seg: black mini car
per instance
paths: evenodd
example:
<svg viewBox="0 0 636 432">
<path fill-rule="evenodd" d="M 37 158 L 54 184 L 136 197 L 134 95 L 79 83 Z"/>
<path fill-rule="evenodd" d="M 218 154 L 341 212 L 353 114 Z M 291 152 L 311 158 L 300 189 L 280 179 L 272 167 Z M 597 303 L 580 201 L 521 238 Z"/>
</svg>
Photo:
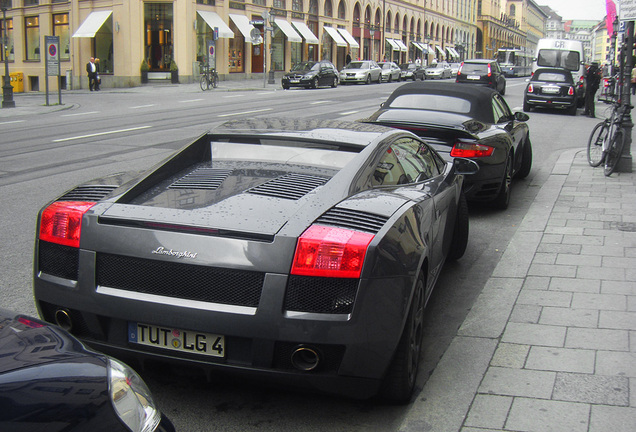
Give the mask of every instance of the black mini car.
<svg viewBox="0 0 636 432">
<path fill-rule="evenodd" d="M 506 87 L 506 80 L 502 71 L 496 60 L 480 59 L 466 60 L 462 63 L 456 76 L 456 83 L 463 83 L 483 85 L 498 91 L 501 95 L 505 95 Z"/>
<path fill-rule="evenodd" d="M 1 431 L 94 432 L 174 432 L 173 423 L 159 412 L 147 387 L 139 375 L 124 363 L 100 353 L 86 349 L 80 342 L 63 329 L 29 316 L 19 314 L 0 308 L 0 425 Z"/>
<path fill-rule="evenodd" d="M 338 70 L 330 61 L 326 60 L 320 61 L 307 61 L 301 62 L 292 67 L 291 71 L 285 74 L 282 78 L 281 82 L 284 89 L 288 89 L 291 87 L 297 87 L 316 88 L 320 86 L 327 86 L 336 87 L 338 84 Z"/>
<path fill-rule="evenodd" d="M 562 109 L 566 110 L 568 114 L 575 116 L 577 112 L 577 105 L 575 85 L 571 72 L 565 69 L 555 68 L 540 68 L 535 71 L 526 88 L 524 95 L 523 110 L 527 112 L 537 107 Z"/>
</svg>

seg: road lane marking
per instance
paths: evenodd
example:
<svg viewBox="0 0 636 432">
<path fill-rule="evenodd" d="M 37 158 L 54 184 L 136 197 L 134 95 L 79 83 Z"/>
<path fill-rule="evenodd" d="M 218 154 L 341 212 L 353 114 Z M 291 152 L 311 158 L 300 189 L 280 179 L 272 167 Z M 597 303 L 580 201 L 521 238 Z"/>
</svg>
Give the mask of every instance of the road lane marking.
<svg viewBox="0 0 636 432">
<path fill-rule="evenodd" d="M 131 109 L 138 109 L 152 107 L 157 105 L 155 104 L 146 104 L 148 105 L 144 105 L 129 107 Z"/>
<path fill-rule="evenodd" d="M 70 114 L 66 114 L 60 115 L 63 117 L 80 116 L 87 115 L 96 114 L 100 113 L 97 111 L 90 111 L 92 112 L 76 113 Z"/>
<path fill-rule="evenodd" d="M 65 138 L 57 139 L 51 142 L 62 142 L 81 139 L 94 137 L 107 135 L 112 134 L 127 132 L 151 128 L 149 124 L 148 126 L 143 126 L 132 128 L 123 129 L 104 132 L 85 135 Z"/>
<path fill-rule="evenodd" d="M 1 122 L 0 125 L 11 124 L 17 123 L 21 123 L 25 121 L 26 120 L 13 120 L 15 121 L 11 121 Z"/>
<path fill-rule="evenodd" d="M 359 113 L 357 112 L 361 112 L 359 110 L 355 110 L 353 111 L 343 112 L 339 114 L 343 116 Z"/>
<path fill-rule="evenodd" d="M 323 101 L 316 101 L 309 103 L 312 105 L 314 105 L 326 103 L 330 103 L 332 101 L 325 100 L 321 100 Z"/>
<path fill-rule="evenodd" d="M 249 114 L 263 112 L 270 111 L 274 108 L 264 108 L 266 109 L 262 109 L 247 111 L 239 112 L 235 113 L 225 114 L 218 115 L 218 117 L 225 117 L 236 116 L 245 114 Z"/>
<path fill-rule="evenodd" d="M 238 95 L 234 95 L 222 96 L 222 98 L 234 98 L 243 97 L 246 95 L 240 94 L 236 94 Z"/>
<path fill-rule="evenodd" d="M 180 103 L 190 103 L 195 102 L 202 101 L 205 99 L 190 99 L 192 100 L 187 100 L 177 101 Z"/>
</svg>

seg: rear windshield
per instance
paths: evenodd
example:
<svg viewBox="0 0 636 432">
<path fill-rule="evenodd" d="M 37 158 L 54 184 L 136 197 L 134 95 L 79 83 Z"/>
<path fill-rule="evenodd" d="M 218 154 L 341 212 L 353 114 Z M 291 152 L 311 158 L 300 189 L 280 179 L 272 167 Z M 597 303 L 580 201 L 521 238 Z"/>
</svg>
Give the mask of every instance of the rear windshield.
<svg viewBox="0 0 636 432">
<path fill-rule="evenodd" d="M 462 66 L 461 72 L 465 74 L 477 74 L 479 75 L 488 73 L 488 65 L 486 64 L 464 63 L 463 68 Z"/>
<path fill-rule="evenodd" d="M 537 65 L 541 67 L 554 67 L 559 68 L 559 67 L 567 69 L 571 71 L 578 71 L 580 67 L 580 61 L 581 61 L 579 52 L 574 51 L 570 51 L 550 49 L 543 49 L 539 51 L 537 59 Z"/>
<path fill-rule="evenodd" d="M 390 108 L 399 108 L 420 109 L 446 112 L 465 113 L 469 113 L 471 108 L 471 103 L 467 100 L 457 97 L 444 95 L 424 94 L 406 94 L 396 97 L 390 104 Z"/>
<path fill-rule="evenodd" d="M 565 74 L 556 72 L 536 72 L 533 77 L 532 81 L 544 81 L 564 83 L 572 82 L 570 77 L 569 79 Z"/>
</svg>

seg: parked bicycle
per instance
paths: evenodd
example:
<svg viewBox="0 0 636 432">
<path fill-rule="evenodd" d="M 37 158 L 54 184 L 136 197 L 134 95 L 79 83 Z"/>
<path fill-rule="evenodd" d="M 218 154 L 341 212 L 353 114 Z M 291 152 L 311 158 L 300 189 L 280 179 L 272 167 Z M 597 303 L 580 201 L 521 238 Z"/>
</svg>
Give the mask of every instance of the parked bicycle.
<svg viewBox="0 0 636 432">
<path fill-rule="evenodd" d="M 218 85 L 218 74 L 214 68 L 210 68 L 207 64 L 205 64 L 203 74 L 200 81 L 200 86 L 203 91 L 208 90 L 212 88 L 216 88 Z"/>
<path fill-rule="evenodd" d="M 612 104 L 610 116 L 593 128 L 588 141 L 587 150 L 587 156 L 589 165 L 593 167 L 597 167 L 604 163 L 604 172 L 605 176 L 609 176 L 614 172 L 621 157 L 625 141 L 625 134 L 622 125 L 624 116 L 633 106 L 616 102 L 607 102 Z"/>
</svg>

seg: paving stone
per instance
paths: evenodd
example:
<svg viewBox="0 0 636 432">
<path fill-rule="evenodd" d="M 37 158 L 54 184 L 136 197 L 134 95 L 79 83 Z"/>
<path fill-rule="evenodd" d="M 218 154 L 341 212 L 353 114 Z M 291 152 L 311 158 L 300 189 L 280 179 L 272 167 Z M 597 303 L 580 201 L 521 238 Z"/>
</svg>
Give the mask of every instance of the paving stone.
<svg viewBox="0 0 636 432">
<path fill-rule="evenodd" d="M 636 431 L 636 408 L 628 407 L 618 407 L 598 405 L 592 406 L 590 418 L 590 425 L 589 432 L 632 432 Z"/>
<path fill-rule="evenodd" d="M 636 352 L 598 351 L 596 359 L 596 374 L 608 376 L 622 376 L 632 378 L 636 378 Z"/>
<path fill-rule="evenodd" d="M 625 248 L 621 246 L 605 246 L 604 243 L 603 238 L 599 236 L 600 237 L 593 237 L 601 240 L 598 244 L 594 244 L 591 242 L 582 245 L 581 254 L 585 255 L 608 256 L 621 257 L 625 256 Z"/>
<path fill-rule="evenodd" d="M 601 288 L 600 292 L 604 294 L 617 294 L 632 295 L 636 295 L 636 286 L 633 282 L 623 281 L 601 281 Z"/>
<path fill-rule="evenodd" d="M 587 309 L 576 309 L 556 307 L 543 307 L 539 320 L 539 324 L 573 327 L 597 328 L 599 320 L 599 311 Z"/>
<path fill-rule="evenodd" d="M 588 432 L 588 422 L 590 406 L 586 404 L 579 403 L 537 399 L 515 398 L 507 421 L 505 426 L 505 430 L 525 432 Z"/>
<path fill-rule="evenodd" d="M 571 305 L 572 293 L 555 291 L 537 290 L 522 290 L 517 300 L 517 304 L 523 304 L 543 306 L 569 307 Z"/>
<path fill-rule="evenodd" d="M 491 366 L 521 369 L 523 368 L 527 358 L 530 346 L 524 345 L 504 343 L 500 343 L 497 348 L 491 362 Z"/>
<path fill-rule="evenodd" d="M 525 278 L 522 289 L 546 290 L 549 288 L 551 281 L 551 277 L 535 276 L 529 276 Z"/>
<path fill-rule="evenodd" d="M 591 255 L 571 254 L 558 254 L 556 258 L 555 264 L 562 265 L 592 266 L 596 267 L 601 266 L 602 261 L 602 257 L 598 256 Z"/>
<path fill-rule="evenodd" d="M 538 324 L 540 316 L 542 310 L 541 306 L 534 305 L 530 305 L 516 304 L 513 309 L 508 322 L 525 323 L 529 323 Z"/>
<path fill-rule="evenodd" d="M 563 240 L 563 235 L 551 234 L 544 234 L 541 239 L 541 244 L 540 246 L 544 244 L 561 244 Z"/>
<path fill-rule="evenodd" d="M 576 348 L 602 350 L 627 351 L 629 347 L 628 332 L 624 330 L 596 329 L 582 328 L 568 328 L 565 343 L 565 347 L 572 348 Z"/>
<path fill-rule="evenodd" d="M 466 426 L 471 426 L 483 428 L 490 428 L 499 429 L 503 428 L 513 400 L 512 397 L 478 394 L 474 400 L 465 423 Z"/>
<path fill-rule="evenodd" d="M 632 407 L 636 407 L 636 380 L 635 378 L 631 378 L 629 379 L 630 383 L 630 406 Z"/>
<path fill-rule="evenodd" d="M 502 342 L 532 345 L 563 347 L 566 334 L 566 327 L 549 325 L 517 323 L 509 322 L 502 337 Z"/>
<path fill-rule="evenodd" d="M 623 268 L 627 269 L 636 267 L 636 258 L 626 257 L 603 257 L 601 266 L 611 268 Z"/>
<path fill-rule="evenodd" d="M 485 376 L 479 388 L 479 393 L 483 393 L 507 396 L 516 396 L 547 399 L 551 397 L 556 376 L 555 372 L 538 371 L 522 369 L 516 369 L 496 367 L 490 367 L 487 371 Z"/>
<path fill-rule="evenodd" d="M 572 308 L 577 309 L 609 310 L 616 311 L 627 311 L 627 299 L 625 295 L 604 294 L 574 293 L 572 300 Z"/>
<path fill-rule="evenodd" d="M 636 312 L 605 311 L 600 311 L 599 328 L 622 329 L 631 330 L 636 330 Z"/>
<path fill-rule="evenodd" d="M 548 289 L 556 291 L 584 292 L 593 293 L 600 293 L 601 281 L 599 280 L 568 278 L 555 278 L 557 277 L 551 279 L 550 284 Z"/>
<path fill-rule="evenodd" d="M 536 252 L 532 261 L 533 264 L 555 264 L 556 262 L 557 254 L 555 253 L 541 253 L 537 252 L 537 254 Z"/>
<path fill-rule="evenodd" d="M 548 242 L 544 241 L 537 247 L 537 252 L 543 252 L 547 253 L 551 252 L 558 253 L 564 253 L 579 254 L 582 248 L 582 245 L 565 244 L 561 244 L 561 238 L 559 241 L 553 242 Z"/>
<path fill-rule="evenodd" d="M 573 372 L 594 374 L 596 352 L 592 350 L 573 349 L 550 347 L 544 347 L 532 346 L 530 350 L 525 366 L 528 369 L 564 372 Z"/>
<path fill-rule="evenodd" d="M 600 267 L 578 267 L 576 274 L 576 278 L 586 279 L 603 280 L 626 281 L 625 269 L 620 269 Z"/>
<path fill-rule="evenodd" d="M 566 244 L 581 245 L 584 247 L 580 250 L 583 251 L 586 246 L 590 246 L 599 247 L 604 244 L 604 240 L 602 236 L 581 236 L 583 235 L 576 236 L 568 235 L 564 235 L 561 243 Z"/>
<path fill-rule="evenodd" d="M 554 265 L 540 264 L 532 264 L 528 271 L 528 275 L 535 276 L 567 277 L 575 277 L 577 270 L 577 266 Z"/>
<path fill-rule="evenodd" d="M 557 374 L 554 391 L 551 399 L 558 400 L 596 404 L 623 406 L 629 406 L 629 379 L 625 377 L 608 376 L 574 373 L 561 373 Z"/>
</svg>

